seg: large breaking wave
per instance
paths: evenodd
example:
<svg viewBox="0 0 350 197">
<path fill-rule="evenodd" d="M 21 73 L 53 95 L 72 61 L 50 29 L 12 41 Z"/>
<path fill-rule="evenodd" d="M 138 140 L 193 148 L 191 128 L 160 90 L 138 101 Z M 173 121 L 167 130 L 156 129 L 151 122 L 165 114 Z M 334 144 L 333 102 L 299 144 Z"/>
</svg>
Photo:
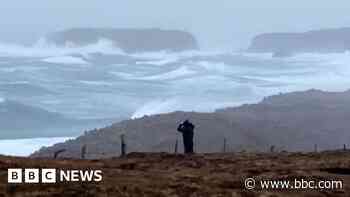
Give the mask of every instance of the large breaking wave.
<svg viewBox="0 0 350 197">
<path fill-rule="evenodd" d="M 43 38 L 31 46 L 27 46 L 18 44 L 0 43 L 0 56 L 5 57 L 31 57 L 35 58 L 46 57 L 54 57 L 65 56 L 73 54 L 79 54 L 84 56 L 92 53 L 115 54 L 123 54 L 122 50 L 114 46 L 112 41 L 102 38 L 96 43 L 81 47 L 77 46 L 74 47 L 66 46 L 61 47 L 49 42 L 44 38 Z"/>
<path fill-rule="evenodd" d="M 107 118 L 123 116 L 134 118 L 152 114 L 169 112 L 177 110 L 192 111 L 212 111 L 218 108 L 259 101 L 266 96 L 279 93 L 313 88 L 336 91 L 347 90 L 350 86 L 350 53 L 318 54 L 299 54 L 291 57 L 275 58 L 270 54 L 260 54 L 225 51 L 188 51 L 173 53 L 164 51 L 156 52 L 127 54 L 113 45 L 111 41 L 101 38 L 98 42 L 83 47 L 75 46 L 59 47 L 49 43 L 42 39 L 32 46 L 0 43 L 0 98 L 16 99 L 25 103 L 45 108 L 51 111 L 56 111 L 73 117 L 82 118 L 90 117 Z M 33 95 L 24 97 L 22 92 L 10 90 L 10 86 L 1 84 L 9 84 L 23 80 L 28 84 L 25 89 L 28 93 L 32 89 Z"/>
</svg>

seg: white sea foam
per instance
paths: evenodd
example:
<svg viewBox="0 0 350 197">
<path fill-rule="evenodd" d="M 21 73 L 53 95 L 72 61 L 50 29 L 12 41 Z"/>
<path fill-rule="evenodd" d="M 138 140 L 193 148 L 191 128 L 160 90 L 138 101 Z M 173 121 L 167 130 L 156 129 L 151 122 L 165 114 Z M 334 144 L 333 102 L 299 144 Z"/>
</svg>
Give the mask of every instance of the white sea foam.
<svg viewBox="0 0 350 197">
<path fill-rule="evenodd" d="M 195 71 L 191 69 L 187 66 L 182 66 L 180 67 L 170 71 L 159 74 L 152 74 L 147 76 L 143 75 L 132 74 L 130 73 L 124 72 L 110 71 L 109 73 L 120 78 L 128 80 L 146 80 L 153 81 L 160 80 L 173 80 L 175 79 L 189 77 L 196 74 L 196 71 Z"/>
<path fill-rule="evenodd" d="M 156 114 L 169 112 L 176 109 L 173 108 L 177 103 L 176 99 L 171 99 L 167 100 L 157 100 L 147 103 L 139 109 L 133 113 L 132 117 L 133 119 L 142 117 L 146 115 L 151 115 Z"/>
<path fill-rule="evenodd" d="M 109 73 L 120 78 L 128 80 L 132 80 L 138 78 L 133 74 L 129 74 L 131 73 L 124 72 L 110 71 Z"/>
<path fill-rule="evenodd" d="M 99 86 L 111 86 L 114 84 L 109 82 L 103 81 L 86 81 L 82 80 L 78 82 L 80 82 L 80 83 L 88 85 Z"/>
<path fill-rule="evenodd" d="M 43 59 L 42 61 L 45 62 L 57 64 L 72 64 L 81 65 L 90 64 L 81 58 L 69 56 L 61 56 L 59 57 L 51 57 Z"/>
<path fill-rule="evenodd" d="M 185 78 L 181 80 L 175 81 L 173 82 L 174 88 L 179 87 L 177 88 L 181 89 L 186 86 L 186 89 L 190 89 L 191 92 L 197 91 L 201 90 L 199 91 L 210 89 L 226 89 L 230 86 L 236 86 L 240 84 L 236 82 L 231 79 L 224 76 L 218 75 L 213 75 L 209 74 L 211 75 L 202 75 Z"/>
<path fill-rule="evenodd" d="M 52 100 L 45 100 L 41 101 L 42 104 L 47 106 L 48 105 L 57 105 L 62 103 L 62 100 L 54 99 Z"/>
<path fill-rule="evenodd" d="M 59 47 L 50 43 L 46 42 L 45 39 L 41 39 L 40 41 L 32 46 L 25 46 L 16 44 L 0 43 L 0 57 L 31 57 L 35 58 L 54 57 L 59 57 L 74 54 L 80 54 L 86 56 L 91 53 L 115 54 L 124 54 L 120 49 L 114 46 L 112 42 L 106 39 L 101 39 L 96 43 L 81 47 Z"/>
<path fill-rule="evenodd" d="M 145 104 L 140 108 L 134 112 L 131 118 L 133 119 L 140 118 L 146 115 L 153 115 L 158 114 L 169 113 L 175 111 L 186 111 L 207 112 L 212 112 L 219 108 L 229 107 L 230 106 L 236 106 L 242 104 L 242 102 L 219 102 L 197 99 L 196 100 L 192 100 L 189 98 L 173 98 L 171 99 L 159 99 Z"/>
<path fill-rule="evenodd" d="M 175 57 L 175 59 L 173 56 L 172 58 L 160 60 L 146 61 L 139 61 L 135 63 L 138 64 L 145 64 L 156 65 L 160 66 L 168 64 L 177 62 L 179 59 Z"/>
<path fill-rule="evenodd" d="M 20 71 L 25 72 L 33 72 L 41 70 L 48 69 L 44 67 L 28 66 L 15 66 L 11 67 L 5 66 L 7 67 L 0 67 L 0 71 L 3 72 L 9 73 L 14 72 Z"/>
<path fill-rule="evenodd" d="M 35 151 L 39 149 L 43 146 L 50 146 L 57 143 L 63 142 L 69 139 L 72 139 L 72 137 L 60 137 L 56 138 L 42 138 L 22 139 L 4 140 L 0 140 L 0 154 L 4 155 L 19 156 L 28 156 Z"/>
<path fill-rule="evenodd" d="M 200 61 L 198 62 L 194 62 L 195 65 L 198 65 L 204 68 L 211 73 L 216 72 L 223 74 L 227 74 L 231 73 L 231 74 L 235 72 L 235 70 L 230 66 L 222 62 L 214 62 L 204 61 Z"/>
<path fill-rule="evenodd" d="M 33 47 L 20 47 L 21 53 L 10 48 L 10 54 L 17 56 L 24 55 L 32 58 L 4 58 L 5 61 L 14 61 L 13 67 L 9 65 L 0 65 L 0 71 L 8 71 L 8 75 L 1 75 L 1 80 L 7 81 L 11 80 L 16 81 L 27 80 L 31 83 L 36 80 L 45 81 L 48 89 L 56 89 L 63 92 L 56 98 L 35 98 L 34 104 L 56 99 L 62 101 L 55 105 L 51 104 L 53 110 L 79 117 L 91 116 L 92 112 L 96 116 L 114 116 L 134 113 L 133 117 L 139 117 L 145 114 L 163 113 L 178 110 L 190 111 L 194 110 L 209 111 L 215 108 L 223 106 L 227 103 L 245 103 L 253 100 L 258 101 L 265 96 L 282 92 L 315 88 L 332 91 L 350 89 L 350 53 L 322 54 L 298 54 L 292 57 L 280 58 L 275 58 L 270 54 L 234 53 L 222 51 L 189 51 L 177 53 L 164 52 L 129 54 L 122 54 L 134 59 L 125 62 L 117 57 L 103 59 L 103 55 L 98 57 L 100 61 L 90 59 L 98 56 L 88 56 L 90 52 L 100 51 L 105 54 L 111 52 L 118 54 L 118 50 L 104 41 L 89 47 L 57 47 L 51 46 L 44 42 Z M 80 72 L 81 66 L 63 67 L 52 66 L 43 62 L 36 64 L 38 60 L 52 58 L 56 60 L 64 57 L 73 57 L 79 63 L 91 63 Z M 112 85 L 115 87 L 115 92 L 101 92 L 99 87 Z M 87 94 L 81 85 L 87 85 L 92 87 Z M 0 55 L 8 51 L 0 49 Z M 21 62 L 24 59 L 28 60 L 29 64 Z M 150 101 L 152 97 L 157 99 L 154 101 Z M 113 110 L 107 107 L 105 106 L 113 106 Z M 36 70 L 44 68 L 48 70 Z"/>
<path fill-rule="evenodd" d="M 233 54 L 239 55 L 243 55 L 243 56 L 256 58 L 263 59 L 269 59 L 273 58 L 273 53 L 259 53 L 243 52 L 238 52 Z"/>
<path fill-rule="evenodd" d="M 10 82 L 0 82 L 0 85 L 16 85 L 25 84 L 29 84 L 29 82 L 27 81 L 14 81 Z"/>
<path fill-rule="evenodd" d="M 156 65 L 160 66 L 168 64 L 177 62 L 178 61 L 183 57 L 181 53 L 170 53 L 165 51 L 162 51 L 158 52 L 141 53 L 133 54 L 129 55 L 134 58 L 140 59 L 142 60 L 137 61 L 136 64 L 145 64 Z"/>
<path fill-rule="evenodd" d="M 209 57 L 216 56 L 222 54 L 230 54 L 230 53 L 223 51 L 207 51 L 191 50 L 187 50 L 189 51 L 175 52 L 162 51 L 156 52 L 150 52 L 140 53 L 130 54 L 130 57 L 141 59 L 138 63 L 139 64 L 146 64 L 159 65 L 159 66 L 177 62 L 182 59 L 185 59 L 195 57 Z"/>
<path fill-rule="evenodd" d="M 144 80 L 171 80 L 183 77 L 187 77 L 192 75 L 196 73 L 196 72 L 190 69 L 186 66 L 182 66 L 182 67 L 176 69 L 165 73 L 150 76 L 142 77 L 141 77 L 137 79 Z"/>
</svg>

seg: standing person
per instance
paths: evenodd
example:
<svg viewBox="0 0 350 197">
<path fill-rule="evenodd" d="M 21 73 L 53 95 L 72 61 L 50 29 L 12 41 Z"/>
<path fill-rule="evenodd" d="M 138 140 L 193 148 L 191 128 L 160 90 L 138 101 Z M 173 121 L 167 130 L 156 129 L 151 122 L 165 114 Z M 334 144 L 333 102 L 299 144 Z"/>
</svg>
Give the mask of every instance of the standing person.
<svg viewBox="0 0 350 197">
<path fill-rule="evenodd" d="M 184 149 L 185 154 L 190 154 L 194 152 L 193 149 L 193 144 L 194 130 L 195 126 L 188 120 L 186 120 L 178 126 L 177 130 L 182 133 L 183 137 Z"/>
</svg>

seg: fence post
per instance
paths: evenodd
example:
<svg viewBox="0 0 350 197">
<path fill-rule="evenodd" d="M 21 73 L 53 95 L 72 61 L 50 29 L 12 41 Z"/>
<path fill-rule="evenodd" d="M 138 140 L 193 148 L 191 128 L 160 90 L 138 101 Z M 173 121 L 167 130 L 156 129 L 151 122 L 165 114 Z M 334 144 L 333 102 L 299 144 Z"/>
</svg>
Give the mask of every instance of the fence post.
<svg viewBox="0 0 350 197">
<path fill-rule="evenodd" d="M 176 155 L 178 152 L 178 140 L 176 139 L 174 152 L 175 152 Z"/>
<path fill-rule="evenodd" d="M 226 148 L 227 144 L 226 146 L 227 142 L 227 140 L 228 139 L 224 138 L 223 151 L 225 153 L 226 153 L 226 149 L 227 147 Z"/>
<path fill-rule="evenodd" d="M 345 143 L 343 146 L 343 150 L 346 151 L 347 150 L 346 145 Z"/>
<path fill-rule="evenodd" d="M 121 136 L 120 134 L 121 144 L 121 155 L 123 158 L 126 154 L 126 149 L 125 136 L 123 133 Z"/>
<path fill-rule="evenodd" d="M 87 150 L 87 145 L 83 145 L 81 149 L 81 159 L 85 159 L 86 154 Z"/>
</svg>

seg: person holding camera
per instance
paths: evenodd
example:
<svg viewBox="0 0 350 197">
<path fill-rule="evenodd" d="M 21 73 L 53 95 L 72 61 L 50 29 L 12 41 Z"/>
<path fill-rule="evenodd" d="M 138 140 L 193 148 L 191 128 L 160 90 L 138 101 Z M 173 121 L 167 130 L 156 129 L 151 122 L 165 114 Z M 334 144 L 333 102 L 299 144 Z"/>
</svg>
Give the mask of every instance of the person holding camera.
<svg viewBox="0 0 350 197">
<path fill-rule="evenodd" d="M 188 120 L 186 120 L 178 126 L 177 130 L 182 133 L 183 137 L 184 151 L 185 154 L 190 154 L 194 153 L 193 148 L 193 144 L 194 130 L 195 126 Z"/>
</svg>

